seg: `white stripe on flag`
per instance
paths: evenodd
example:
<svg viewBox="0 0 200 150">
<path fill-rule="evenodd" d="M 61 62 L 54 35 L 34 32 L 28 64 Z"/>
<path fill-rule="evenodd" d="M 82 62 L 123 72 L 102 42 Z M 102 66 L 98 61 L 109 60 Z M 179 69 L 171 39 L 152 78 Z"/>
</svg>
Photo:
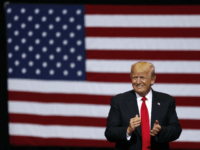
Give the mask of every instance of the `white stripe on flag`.
<svg viewBox="0 0 200 150">
<path fill-rule="evenodd" d="M 47 125 L 26 124 L 14 123 L 9 123 L 9 134 L 15 136 L 29 136 L 33 137 L 52 138 L 61 138 L 80 139 L 89 139 L 102 140 L 106 140 L 105 136 L 104 135 L 105 127 L 89 127 L 79 126 L 75 126 Z M 188 142 L 186 141 L 193 142 L 200 142 L 200 130 L 192 130 L 183 129 L 181 135 L 177 141 L 180 142 Z"/>
<path fill-rule="evenodd" d="M 61 93 L 80 94 L 101 95 L 109 95 L 113 96 L 117 94 L 132 90 L 132 84 L 130 83 L 114 83 L 94 82 L 89 82 L 57 81 L 45 81 L 35 80 L 19 79 L 21 80 L 15 79 L 8 79 L 8 90 L 11 91 L 17 91 L 47 93 Z M 152 88 L 156 91 L 163 92 L 169 94 L 173 96 L 200 96 L 200 91 L 199 93 L 200 85 L 200 84 L 154 84 Z"/>
<path fill-rule="evenodd" d="M 173 96 L 190 96 L 199 97 L 200 95 L 199 88 L 200 90 L 200 84 L 157 84 L 155 83 L 152 87 L 155 91 L 159 91 L 160 92 L 166 93 Z"/>
<path fill-rule="evenodd" d="M 106 139 L 104 135 L 105 127 L 93 127 L 75 126 L 70 126 L 52 125 L 45 125 L 27 124 L 13 123 L 9 123 L 9 133 L 12 137 L 12 135 L 19 136 L 41 137 L 44 138 L 60 138 L 79 139 L 93 139 L 104 140 Z"/>
<path fill-rule="evenodd" d="M 94 105 L 87 104 L 89 105 L 83 104 L 75 104 L 55 103 L 43 103 L 33 102 L 13 101 L 9 101 L 8 104 L 9 109 L 9 113 L 24 114 L 36 115 L 49 116 L 73 116 L 90 117 L 103 118 L 107 118 L 110 107 L 109 105 L 98 105 L 92 104 Z M 177 114 L 179 119 L 200 119 L 200 108 L 198 107 L 181 107 L 177 106 L 176 108 Z"/>
<path fill-rule="evenodd" d="M 200 107 L 189 107 L 183 106 L 179 106 L 177 107 L 176 108 L 177 114 L 179 119 L 200 119 L 200 114 L 199 116 L 200 112 Z M 188 100 L 189 102 L 189 99 Z"/>
<path fill-rule="evenodd" d="M 9 113 L 26 114 L 36 115 L 49 116 L 74 116 L 91 117 L 95 117 L 104 118 L 108 116 L 108 112 L 110 108 L 110 106 L 108 105 L 102 105 L 82 104 L 78 104 L 54 103 L 50 103 L 30 102 L 26 102 L 22 101 L 18 100 L 20 101 L 9 101 L 8 104 Z"/>
<path fill-rule="evenodd" d="M 200 27 L 200 15 L 111 15 L 105 14 L 107 15 L 86 15 L 85 17 L 85 21 L 86 27 Z"/>
<path fill-rule="evenodd" d="M 144 60 L 102 60 L 88 59 L 86 62 L 86 68 L 87 72 L 98 72 L 121 73 L 130 73 L 131 69 L 131 66 L 135 63 L 141 61 L 149 62 L 153 64 L 155 68 L 155 72 L 158 73 L 188 73 L 193 74 L 191 73 L 196 73 L 200 74 L 200 61 L 162 61 Z"/>
<path fill-rule="evenodd" d="M 200 142 L 200 130 L 190 129 L 183 129 L 181 134 L 179 138 L 180 139 L 175 140 L 178 142 Z"/>
<path fill-rule="evenodd" d="M 182 50 L 180 51 L 187 50 L 195 50 L 199 51 L 200 49 L 200 38 L 128 38 L 118 37 L 114 38 L 100 37 L 87 37 L 86 40 L 86 49 L 93 49 L 98 50 L 96 49 L 102 50 L 106 49 L 113 50 L 122 50 L 120 49 L 129 50 Z"/>
</svg>

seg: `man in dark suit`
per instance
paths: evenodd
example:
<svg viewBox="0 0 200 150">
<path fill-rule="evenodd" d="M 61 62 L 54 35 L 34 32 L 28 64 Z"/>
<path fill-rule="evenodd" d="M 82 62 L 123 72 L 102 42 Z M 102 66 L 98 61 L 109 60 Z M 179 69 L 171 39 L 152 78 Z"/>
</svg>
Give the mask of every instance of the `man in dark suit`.
<svg viewBox="0 0 200 150">
<path fill-rule="evenodd" d="M 154 66 L 150 63 L 144 62 L 139 62 L 131 66 L 131 75 L 132 85 L 134 90 L 129 91 L 115 96 L 111 99 L 111 106 L 107 120 L 107 125 L 105 135 L 108 141 L 112 142 L 116 142 L 116 149 L 139 150 L 160 149 L 169 149 L 169 142 L 178 139 L 182 131 L 177 116 L 175 108 L 175 101 L 173 97 L 167 94 L 162 93 L 154 91 L 151 87 L 154 83 L 156 78 Z"/>
</svg>

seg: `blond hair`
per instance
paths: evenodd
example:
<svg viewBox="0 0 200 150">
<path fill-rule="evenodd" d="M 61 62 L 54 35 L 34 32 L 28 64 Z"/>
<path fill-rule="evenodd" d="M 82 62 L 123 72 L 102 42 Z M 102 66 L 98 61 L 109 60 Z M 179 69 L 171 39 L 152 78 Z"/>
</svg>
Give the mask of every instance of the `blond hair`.
<svg viewBox="0 0 200 150">
<path fill-rule="evenodd" d="M 149 74 L 150 78 L 155 80 L 156 78 L 155 72 L 155 68 L 152 63 L 146 62 L 138 62 L 134 64 L 133 64 L 131 68 L 131 76 L 133 74 L 136 69 L 138 73 L 139 72 L 144 72 L 145 71 L 146 73 L 146 70 Z"/>
</svg>

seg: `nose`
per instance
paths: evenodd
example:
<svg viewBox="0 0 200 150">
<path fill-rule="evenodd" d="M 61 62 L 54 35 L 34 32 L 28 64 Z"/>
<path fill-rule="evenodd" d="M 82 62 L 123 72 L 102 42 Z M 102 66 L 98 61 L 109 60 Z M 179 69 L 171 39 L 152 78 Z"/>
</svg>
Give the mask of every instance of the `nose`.
<svg viewBox="0 0 200 150">
<path fill-rule="evenodd" d="M 138 79 L 137 77 L 136 83 L 139 84 L 141 82 L 139 77 Z"/>
</svg>

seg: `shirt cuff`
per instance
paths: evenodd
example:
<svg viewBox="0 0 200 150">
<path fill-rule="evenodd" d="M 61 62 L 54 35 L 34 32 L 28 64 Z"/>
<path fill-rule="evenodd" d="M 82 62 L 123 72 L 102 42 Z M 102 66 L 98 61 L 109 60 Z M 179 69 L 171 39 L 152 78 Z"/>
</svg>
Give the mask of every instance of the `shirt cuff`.
<svg viewBox="0 0 200 150">
<path fill-rule="evenodd" d="M 132 136 L 127 133 L 126 134 L 127 134 L 127 141 L 129 141 L 131 137 Z"/>
</svg>

